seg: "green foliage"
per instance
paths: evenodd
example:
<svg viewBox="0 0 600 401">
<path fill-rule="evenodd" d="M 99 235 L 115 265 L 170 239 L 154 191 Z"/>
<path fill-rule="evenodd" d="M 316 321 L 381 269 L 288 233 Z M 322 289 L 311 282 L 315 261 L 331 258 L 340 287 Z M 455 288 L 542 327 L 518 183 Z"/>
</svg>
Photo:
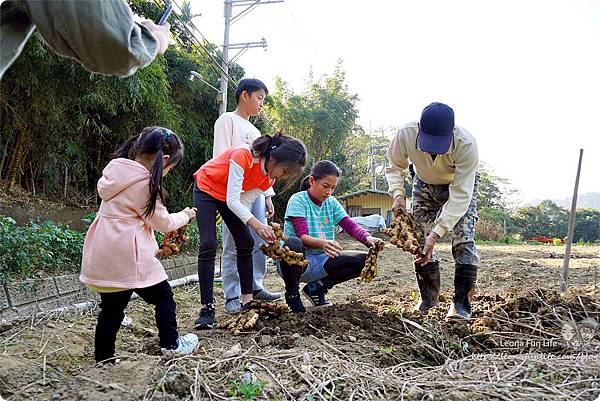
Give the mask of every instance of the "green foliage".
<svg viewBox="0 0 600 401">
<path fill-rule="evenodd" d="M 92 212 L 82 217 L 81 220 L 84 224 L 85 231 L 87 231 L 87 230 L 91 224 L 95 219 L 97 214 L 97 212 Z"/>
<path fill-rule="evenodd" d="M 514 215 L 514 223 L 519 233 L 526 239 L 538 236 L 542 236 L 562 238 L 566 236 L 568 223 L 568 211 L 549 200 L 545 200 L 536 206 L 530 206 L 517 209 Z"/>
<path fill-rule="evenodd" d="M 576 214 L 576 219 L 574 233 L 574 240 L 586 242 L 591 242 L 600 240 L 600 210 L 594 209 L 577 209 Z"/>
<path fill-rule="evenodd" d="M 337 194 L 341 195 L 363 189 L 371 188 L 372 174 L 372 169 L 370 152 L 373 148 L 373 156 L 376 174 L 376 182 L 378 190 L 387 191 L 388 185 L 386 180 L 382 173 L 386 164 L 386 151 L 389 146 L 390 141 L 388 137 L 383 134 L 383 128 L 376 131 L 383 135 L 367 135 L 363 128 L 356 126 L 346 140 L 341 151 L 346 156 L 342 168 L 343 178 L 339 190 L 336 190 Z M 412 186 L 412 182 L 409 186 L 408 195 L 410 196 Z"/>
<path fill-rule="evenodd" d="M 390 355 L 394 354 L 399 350 L 393 345 L 386 347 L 382 347 L 380 350 L 381 353 Z"/>
<path fill-rule="evenodd" d="M 385 316 L 392 316 L 396 315 L 400 313 L 400 309 L 397 307 L 392 305 L 386 307 L 383 312 Z"/>
<path fill-rule="evenodd" d="M 234 397 L 241 401 L 252 401 L 256 397 L 260 396 L 264 388 L 267 383 L 266 381 L 243 381 L 238 383 L 231 380 L 229 384 L 229 388 L 226 392 L 225 395 L 229 397 Z"/>
<path fill-rule="evenodd" d="M 450 345 L 450 349 L 457 352 L 467 352 L 469 347 L 469 345 L 467 342 L 463 341 L 458 341 L 460 342 L 451 343 Z"/>
<path fill-rule="evenodd" d="M 343 194 L 356 187 L 357 183 L 353 180 L 356 175 L 365 175 L 364 165 L 354 164 L 356 161 L 346 147 L 353 134 L 354 122 L 358 115 L 356 107 L 357 95 L 349 93 L 345 80 L 345 75 L 341 63 L 338 63 L 332 76 L 325 76 L 318 81 L 311 80 L 306 88 L 298 94 L 294 93 L 281 78 L 277 78 L 265 109 L 269 117 L 288 134 L 302 140 L 306 145 L 309 156 L 306 174 L 315 161 L 326 159 L 333 160 L 342 170 L 344 176 L 336 190 L 336 194 Z M 276 191 L 279 195 L 274 199 L 277 218 L 282 219 L 289 198 L 298 188 L 295 184 L 292 190 L 281 193 L 282 186 L 277 186 Z"/>
<path fill-rule="evenodd" d="M 205 50 L 196 46 L 182 22 L 173 15 L 169 18 L 174 33 L 181 45 L 171 47 L 151 64 L 127 78 L 108 77 L 89 73 L 74 61 L 57 55 L 49 50 L 37 33 L 30 38 L 22 54 L 4 77 L 0 91 L 0 178 L 7 179 L 11 171 L 18 171 L 17 184 L 39 195 L 45 195 L 70 203 L 90 205 L 96 203 L 96 183 L 112 154 L 127 138 L 138 133 L 146 126 L 158 125 L 170 128 L 182 138 L 185 146 L 185 159 L 181 166 L 169 174 L 165 188 L 172 194 L 168 206 L 175 209 L 192 205 L 192 173 L 212 156 L 212 128 L 218 114 L 215 91 L 207 86 L 188 79 L 190 70 L 198 70 L 212 85 L 217 85 L 218 71 L 214 61 L 219 56 L 215 46 L 205 42 Z M 134 13 L 156 21 L 164 9 L 154 3 L 141 0 L 130 0 Z M 20 142 L 26 147 L 18 167 L 12 161 Z M 235 64 L 230 67 L 230 74 L 235 81 L 244 75 L 243 69 Z M 193 15 L 189 12 L 185 18 L 192 19 Z"/>
<path fill-rule="evenodd" d="M 510 208 L 510 197 L 516 192 L 510 188 L 510 181 L 506 179 L 493 174 L 490 168 L 483 163 L 481 163 L 479 167 L 480 182 L 479 184 L 477 201 L 479 209 L 487 209 L 502 212 L 507 212 Z"/>
<path fill-rule="evenodd" d="M 80 264 L 83 246 L 83 234 L 70 229 L 66 226 L 47 221 L 40 223 L 31 222 L 29 226 L 19 227 L 11 217 L 0 216 L 0 283 L 8 282 L 14 279 L 22 279 L 33 275 L 39 272 L 53 273 L 67 270 L 78 271 Z"/>
<path fill-rule="evenodd" d="M 482 162 L 479 167 L 480 182 L 478 188 L 477 203 L 479 219 L 488 223 L 488 226 L 501 226 L 503 234 L 515 231 L 515 226 L 511 215 L 512 205 L 512 198 L 516 191 L 510 187 L 510 181 L 494 174 L 490 168 Z M 489 234 L 482 239 L 488 240 L 493 239 Z"/>
</svg>

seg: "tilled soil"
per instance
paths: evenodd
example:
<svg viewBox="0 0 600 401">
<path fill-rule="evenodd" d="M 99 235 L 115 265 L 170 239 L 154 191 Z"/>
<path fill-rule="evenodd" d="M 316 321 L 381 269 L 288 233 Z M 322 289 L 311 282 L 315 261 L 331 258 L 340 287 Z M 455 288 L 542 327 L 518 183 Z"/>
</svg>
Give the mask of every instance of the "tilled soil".
<svg viewBox="0 0 600 401">
<path fill-rule="evenodd" d="M 198 332 L 201 348 L 192 356 L 168 361 L 160 355 L 152 307 L 140 301 L 132 302 L 126 312 L 133 321 L 121 328 L 116 348 L 121 360 L 115 365 L 96 366 L 92 360 L 96 309 L 74 313 L 50 314 L 17 323 L 0 335 L 0 395 L 9 400 L 190 400 L 285 400 L 490 399 L 596 399 L 600 394 L 600 331 L 593 323 L 600 321 L 600 287 L 594 287 L 600 262 L 600 247 L 574 247 L 570 273 L 571 290 L 563 296 L 557 292 L 564 247 L 542 246 L 479 246 L 482 259 L 473 307 L 474 317 L 470 322 L 444 320 L 452 298 L 453 264 L 449 244 L 440 244 L 437 248 L 442 259 L 442 292 L 439 307 L 422 316 L 412 310 L 418 298 L 411 257 L 388 244 L 379 256 L 379 275 L 373 282 L 357 286 L 354 281 L 335 287 L 327 296 L 336 306 L 317 310 L 304 300 L 310 312 L 302 317 L 288 314 L 278 319 L 260 320 L 252 332 L 234 335 L 223 329 Z M 192 331 L 199 301 L 197 285 L 175 288 L 180 333 Z M 282 290 L 282 282 L 274 271 L 270 271 L 265 284 L 271 290 Z M 342 237 L 346 249 L 361 249 L 361 245 Z M 217 319 L 222 322 L 228 317 L 219 306 Z"/>
</svg>

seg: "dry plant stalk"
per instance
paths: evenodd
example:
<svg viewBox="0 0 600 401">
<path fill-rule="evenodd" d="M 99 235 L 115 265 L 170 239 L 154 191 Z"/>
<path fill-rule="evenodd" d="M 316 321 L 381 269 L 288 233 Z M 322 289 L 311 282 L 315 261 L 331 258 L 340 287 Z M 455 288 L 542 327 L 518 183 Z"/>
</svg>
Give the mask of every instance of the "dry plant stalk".
<svg viewBox="0 0 600 401">
<path fill-rule="evenodd" d="M 363 268 L 357 281 L 357 285 L 363 282 L 369 283 L 378 275 L 377 259 L 379 252 L 385 248 L 385 242 L 379 242 L 374 245 L 376 246 L 370 248 Z"/>
<path fill-rule="evenodd" d="M 302 267 L 304 268 L 308 266 L 308 262 L 304 257 L 302 253 L 290 250 L 287 246 L 283 247 L 278 243 L 273 243 L 268 245 L 262 244 L 258 247 L 263 253 L 273 259 L 282 260 L 288 264 Z M 270 223 L 271 226 L 278 240 L 285 241 L 289 238 L 283 233 L 281 226 L 277 223 Z"/>
<path fill-rule="evenodd" d="M 218 326 L 218 328 L 224 328 L 235 334 L 254 329 L 258 321 L 259 317 L 278 318 L 282 315 L 289 312 L 287 305 L 280 303 L 275 303 L 255 300 L 250 303 L 250 308 L 247 312 L 236 315 L 232 318 Z"/>
<path fill-rule="evenodd" d="M 189 238 L 186 234 L 187 224 L 178 229 L 165 234 L 160 248 L 157 252 L 155 256 L 158 258 L 175 255 L 179 254 L 181 250 L 180 247 L 182 243 L 189 240 Z"/>
<path fill-rule="evenodd" d="M 389 235 L 391 243 L 404 251 L 417 255 L 423 254 L 422 253 L 423 248 L 421 244 L 424 242 L 425 235 L 422 227 L 414 218 L 411 214 L 401 208 L 392 221 L 391 226 L 381 230 L 384 234 Z"/>
</svg>

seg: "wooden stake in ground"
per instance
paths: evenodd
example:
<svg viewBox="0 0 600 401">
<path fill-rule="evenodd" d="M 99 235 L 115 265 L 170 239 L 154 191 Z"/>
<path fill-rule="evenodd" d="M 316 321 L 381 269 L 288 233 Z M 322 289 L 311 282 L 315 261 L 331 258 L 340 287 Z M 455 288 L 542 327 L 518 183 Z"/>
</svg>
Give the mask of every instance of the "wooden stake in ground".
<svg viewBox="0 0 600 401">
<path fill-rule="evenodd" d="M 563 292 L 567 291 L 568 281 L 568 275 L 571 247 L 576 217 L 576 209 L 578 190 L 582 159 L 583 149 L 580 149 L 579 159 L 577 172 L 569 219 L 566 246 L 564 256 L 562 272 L 560 276 L 560 291 Z"/>
<path fill-rule="evenodd" d="M 364 281 L 367 283 L 371 282 L 378 274 L 377 259 L 379 252 L 384 249 L 386 243 L 382 242 L 377 242 L 374 247 L 370 248 L 363 268 L 357 281 L 357 285 Z"/>
<path fill-rule="evenodd" d="M 187 224 L 177 230 L 167 233 L 163 236 L 163 241 L 160 248 L 156 254 L 157 258 L 168 256 L 176 255 L 180 253 L 181 249 L 180 248 L 182 243 L 188 240 L 189 238 L 186 234 Z"/>
</svg>

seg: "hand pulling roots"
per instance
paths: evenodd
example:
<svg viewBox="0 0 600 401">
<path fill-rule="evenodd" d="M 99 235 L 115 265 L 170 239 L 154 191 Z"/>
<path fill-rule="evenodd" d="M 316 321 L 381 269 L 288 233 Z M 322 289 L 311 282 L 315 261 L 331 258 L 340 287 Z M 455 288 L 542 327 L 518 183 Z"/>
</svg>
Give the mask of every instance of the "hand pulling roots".
<svg viewBox="0 0 600 401">
<path fill-rule="evenodd" d="M 422 254 L 423 246 L 425 235 L 422 227 L 414 218 L 411 214 L 403 210 L 401 210 L 393 219 L 390 228 L 385 228 L 380 231 L 389 236 L 391 243 L 404 251 L 417 255 Z"/>
<path fill-rule="evenodd" d="M 379 252 L 384 249 L 385 243 L 383 242 L 377 242 L 374 247 L 370 248 L 366 259 L 365 264 L 360 274 L 359 278 L 357 278 L 357 284 L 364 282 L 369 283 L 378 275 L 377 259 Z"/>
<path fill-rule="evenodd" d="M 282 260 L 290 265 L 294 265 L 302 267 L 308 267 L 308 262 L 304 257 L 302 253 L 291 251 L 288 246 L 283 247 L 278 243 L 273 243 L 268 245 L 262 244 L 258 247 L 262 252 L 273 259 Z M 278 223 L 270 223 L 278 240 L 285 241 L 289 238 L 284 235 L 282 228 Z"/>
</svg>

